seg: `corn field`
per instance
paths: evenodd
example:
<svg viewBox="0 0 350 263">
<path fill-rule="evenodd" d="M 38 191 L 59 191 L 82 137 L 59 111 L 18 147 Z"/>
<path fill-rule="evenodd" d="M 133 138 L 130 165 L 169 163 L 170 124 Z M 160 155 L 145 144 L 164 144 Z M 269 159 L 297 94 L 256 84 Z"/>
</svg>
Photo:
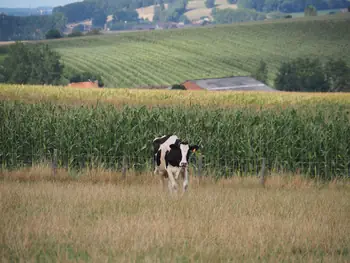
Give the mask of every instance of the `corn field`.
<svg viewBox="0 0 350 263">
<path fill-rule="evenodd" d="M 157 136 L 168 134 L 175 134 L 191 143 L 200 145 L 205 169 L 216 171 L 216 174 L 226 176 L 228 170 L 237 173 L 246 168 L 253 173 L 257 173 L 264 158 L 268 169 L 276 169 L 280 166 L 289 171 L 301 170 L 305 174 L 327 176 L 349 175 L 350 161 L 350 125 L 348 108 L 335 104 L 319 104 L 298 109 L 291 107 L 285 109 L 279 108 L 258 110 L 249 108 L 241 109 L 213 109 L 196 106 L 188 107 L 175 106 L 165 108 L 155 107 L 150 109 L 143 106 L 117 108 L 111 105 L 80 106 L 76 107 L 55 104 L 50 102 L 39 102 L 35 104 L 29 104 L 17 101 L 0 101 L 0 124 L 1 132 L 0 143 L 1 147 L 0 160 L 3 167 L 11 168 L 51 159 L 55 148 L 59 164 L 76 167 L 89 163 L 110 168 L 116 168 L 117 163 L 124 158 L 138 169 L 150 169 L 152 165 L 152 140 Z"/>
</svg>

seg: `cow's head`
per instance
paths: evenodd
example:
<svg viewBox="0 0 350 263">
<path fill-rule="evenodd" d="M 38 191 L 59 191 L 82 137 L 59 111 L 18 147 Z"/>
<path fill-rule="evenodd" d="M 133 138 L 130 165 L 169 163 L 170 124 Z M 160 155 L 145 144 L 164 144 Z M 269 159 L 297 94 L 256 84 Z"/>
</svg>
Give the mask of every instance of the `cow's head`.
<svg viewBox="0 0 350 263">
<path fill-rule="evenodd" d="M 199 146 L 197 145 L 189 145 L 187 141 L 182 142 L 179 140 L 178 139 L 175 143 L 170 145 L 171 153 L 172 151 L 174 156 L 175 154 L 179 162 L 179 166 L 182 167 L 187 167 L 190 154 L 193 152 L 194 152 L 199 149 Z"/>
</svg>

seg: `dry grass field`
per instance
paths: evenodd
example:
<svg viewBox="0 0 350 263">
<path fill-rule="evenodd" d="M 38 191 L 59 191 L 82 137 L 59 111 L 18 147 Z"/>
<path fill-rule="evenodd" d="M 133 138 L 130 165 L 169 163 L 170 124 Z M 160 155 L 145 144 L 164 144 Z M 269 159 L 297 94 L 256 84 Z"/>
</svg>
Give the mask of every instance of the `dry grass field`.
<svg viewBox="0 0 350 263">
<path fill-rule="evenodd" d="M 298 176 L 268 176 L 265 189 L 259 185 L 257 178 L 241 178 L 223 179 L 216 182 L 206 179 L 191 178 L 189 192 L 184 195 L 172 196 L 162 191 L 157 179 L 149 174 L 134 175 L 129 173 L 124 181 L 119 174 L 106 171 L 87 171 L 75 176 L 60 170 L 53 180 L 50 169 L 41 166 L 12 172 L 2 171 L 0 185 L 0 233 L 1 239 L 0 254 L 1 262 L 217 262 L 349 262 L 350 226 L 350 182 L 332 182 L 325 184 L 309 181 Z"/>
</svg>

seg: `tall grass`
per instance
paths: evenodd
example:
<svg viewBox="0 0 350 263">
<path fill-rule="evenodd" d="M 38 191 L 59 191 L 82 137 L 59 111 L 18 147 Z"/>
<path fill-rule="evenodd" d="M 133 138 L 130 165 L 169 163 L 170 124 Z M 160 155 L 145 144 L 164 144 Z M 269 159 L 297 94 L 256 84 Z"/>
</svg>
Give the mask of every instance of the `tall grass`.
<svg viewBox="0 0 350 263">
<path fill-rule="evenodd" d="M 2 262 L 196 262 L 349 262 L 350 224 L 349 188 L 333 183 L 323 185 L 321 191 L 315 181 L 307 182 L 293 179 L 280 184 L 280 177 L 271 178 L 270 187 L 262 189 L 250 178 L 238 178 L 219 180 L 216 185 L 210 182 L 204 185 L 190 184 L 190 190 L 185 196 L 170 198 L 150 176 L 136 176 L 132 184 L 93 184 L 84 180 L 75 182 L 58 182 L 40 181 L 29 183 L 13 181 L 11 175 L 0 182 L 0 208 L 2 213 L 0 219 L 0 257 Z M 30 171 L 22 171 L 22 177 L 27 177 Z M 139 177 L 144 177 L 145 181 L 138 183 Z M 45 172 L 37 170 L 33 173 Z M 97 177 L 103 177 L 100 173 Z"/>
<path fill-rule="evenodd" d="M 350 155 L 350 129 L 349 114 L 345 107 L 334 104 L 321 104 L 298 109 L 293 108 L 256 110 L 252 109 L 209 109 L 196 106 L 188 107 L 155 108 L 149 109 L 143 106 L 118 108 L 108 105 L 69 107 L 48 103 L 27 104 L 15 101 L 0 101 L 1 150 L 0 161 L 6 168 L 41 161 L 46 158 L 52 158 L 53 149 L 57 149 L 59 164 L 79 167 L 92 163 L 112 168 L 118 168 L 118 164 L 125 156 L 130 165 L 138 169 L 148 169 L 152 164 L 152 141 L 154 137 L 166 134 L 176 134 L 180 137 L 201 146 L 201 153 L 204 157 L 204 167 L 209 170 L 213 169 L 219 171 L 222 176 L 243 171 L 258 172 L 263 158 L 265 158 L 267 167 L 271 169 L 282 169 L 327 177 L 339 175 L 348 175 Z"/>
</svg>

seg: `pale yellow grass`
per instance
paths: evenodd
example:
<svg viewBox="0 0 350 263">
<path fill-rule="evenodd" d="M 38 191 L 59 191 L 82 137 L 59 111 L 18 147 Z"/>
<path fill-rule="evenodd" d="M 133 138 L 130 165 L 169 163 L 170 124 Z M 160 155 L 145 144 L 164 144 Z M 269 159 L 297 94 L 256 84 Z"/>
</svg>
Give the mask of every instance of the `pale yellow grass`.
<svg viewBox="0 0 350 263">
<path fill-rule="evenodd" d="M 287 92 L 262 92 L 252 91 L 248 92 L 242 91 L 228 91 L 222 92 L 200 91 L 160 90 L 132 89 L 114 89 L 110 88 L 102 89 L 89 89 L 62 87 L 44 86 L 16 85 L 8 85 L 0 84 L 0 100 L 16 100 L 31 103 L 50 101 L 59 104 L 83 104 L 94 105 L 97 103 L 111 104 L 116 106 L 131 105 L 144 105 L 149 107 L 160 106 L 190 106 L 197 105 L 211 107 L 227 108 L 242 107 L 270 107 L 281 106 L 286 107 L 292 105 L 307 105 L 323 103 L 333 103 L 346 105 L 350 106 L 350 93 L 309 93 Z"/>
<path fill-rule="evenodd" d="M 225 8 L 237 9 L 238 8 L 236 4 L 222 4 L 224 5 L 220 5 L 216 8 L 221 9 L 227 9 Z"/>
<path fill-rule="evenodd" d="M 1 238 L 0 255 L 2 262 L 54 262 L 88 262 L 224 262 L 255 262 L 259 261 L 280 262 L 349 262 L 350 222 L 349 184 L 333 182 L 322 186 L 312 181 L 306 181 L 298 177 L 269 177 L 266 189 L 259 186 L 256 178 L 239 178 L 220 180 L 216 183 L 209 179 L 205 179 L 199 183 L 197 179 L 191 179 L 189 192 L 185 195 L 171 196 L 161 190 L 157 180 L 149 174 L 127 175 L 127 182 L 120 180 L 94 184 L 88 178 L 120 177 L 121 175 L 106 171 L 91 171 L 75 181 L 70 180 L 46 181 L 51 175 L 48 168 L 37 167 L 32 169 L 2 174 L 2 180 L 0 184 L 0 207 L 1 211 L 0 234 Z M 66 177 L 66 174 L 59 172 L 57 176 Z M 31 176 L 32 180 L 26 183 L 25 178 Z M 22 182 L 18 182 L 20 173 Z"/>
<path fill-rule="evenodd" d="M 205 1 L 203 0 L 192 0 L 194 1 L 189 1 L 187 7 L 187 9 L 192 9 L 205 8 Z"/>
<path fill-rule="evenodd" d="M 210 18 L 212 18 L 211 14 L 212 10 L 211 8 L 206 8 L 204 0 L 203 1 L 199 0 L 194 0 L 196 1 L 190 1 L 187 6 L 188 11 L 185 14 L 188 18 L 189 19 L 193 21 L 195 20 L 199 20 L 201 17 L 206 16 Z M 215 0 L 216 8 L 221 9 L 228 8 L 237 9 L 237 5 L 232 5 L 228 4 L 227 0 L 217 0 L 216 2 Z"/>
</svg>

